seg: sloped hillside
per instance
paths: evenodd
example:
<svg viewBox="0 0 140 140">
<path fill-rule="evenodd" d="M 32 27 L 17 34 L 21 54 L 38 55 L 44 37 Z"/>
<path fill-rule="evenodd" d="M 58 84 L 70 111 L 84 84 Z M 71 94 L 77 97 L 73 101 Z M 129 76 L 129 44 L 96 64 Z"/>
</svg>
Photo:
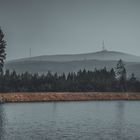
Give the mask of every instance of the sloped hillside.
<svg viewBox="0 0 140 140">
<path fill-rule="evenodd" d="M 54 73 L 56 72 L 60 74 L 64 72 L 65 73 L 72 72 L 76 72 L 80 70 L 81 69 L 94 70 L 95 68 L 100 69 L 106 67 L 109 69 L 112 68 L 114 68 L 118 60 L 121 59 L 126 62 L 125 63 L 128 74 L 129 76 L 131 73 L 135 73 L 136 76 L 140 78 L 140 57 L 124 53 L 112 51 L 102 51 L 98 52 L 85 54 L 65 55 L 54 55 L 40 56 L 28 58 L 21 59 L 15 60 L 10 61 L 6 62 L 5 69 L 9 69 L 11 71 L 15 70 L 19 73 L 21 73 L 27 71 L 31 73 L 37 73 L 44 74 L 50 71 Z"/>
</svg>

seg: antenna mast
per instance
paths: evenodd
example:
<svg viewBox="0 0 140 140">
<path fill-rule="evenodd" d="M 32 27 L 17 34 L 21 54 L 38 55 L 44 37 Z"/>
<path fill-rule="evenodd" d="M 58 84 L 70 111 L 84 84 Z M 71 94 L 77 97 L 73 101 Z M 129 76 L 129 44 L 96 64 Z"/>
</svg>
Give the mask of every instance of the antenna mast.
<svg viewBox="0 0 140 140">
<path fill-rule="evenodd" d="M 30 50 L 29 56 L 30 55 L 29 57 L 31 57 L 31 47 Z"/>
<path fill-rule="evenodd" d="M 107 51 L 107 49 L 105 47 L 104 40 L 102 43 L 102 51 Z"/>
</svg>

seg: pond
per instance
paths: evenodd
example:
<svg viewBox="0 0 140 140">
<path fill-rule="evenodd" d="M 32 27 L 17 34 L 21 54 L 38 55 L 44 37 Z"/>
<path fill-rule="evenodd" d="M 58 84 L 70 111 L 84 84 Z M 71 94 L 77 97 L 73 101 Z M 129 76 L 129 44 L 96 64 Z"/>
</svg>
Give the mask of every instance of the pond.
<svg viewBox="0 0 140 140">
<path fill-rule="evenodd" d="M 0 104 L 0 140 L 140 140 L 140 101 L 92 101 L 88 102 L 86 101 L 84 102 L 61 102 L 39 103 L 16 103 Z"/>
</svg>

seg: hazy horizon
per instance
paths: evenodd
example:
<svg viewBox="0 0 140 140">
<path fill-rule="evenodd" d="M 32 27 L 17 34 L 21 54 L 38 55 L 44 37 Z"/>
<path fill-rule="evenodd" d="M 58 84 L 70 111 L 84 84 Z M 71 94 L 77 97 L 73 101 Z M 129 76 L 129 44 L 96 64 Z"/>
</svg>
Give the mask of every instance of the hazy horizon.
<svg viewBox="0 0 140 140">
<path fill-rule="evenodd" d="M 30 56 L 30 47 L 32 51 L 32 56 L 48 55 L 63 54 L 72 54 L 87 53 L 99 51 L 102 49 L 102 41 L 104 40 L 106 48 L 111 51 L 117 51 L 131 54 L 135 55 L 140 56 L 140 40 L 139 42 L 140 30 L 139 26 L 140 24 L 140 1 L 138 0 L 85 0 L 23 0 L 25 1 L 19 0 L 0 0 L 0 19 L 1 17 L 0 25 L 5 34 L 5 39 L 7 42 L 7 60 L 22 58 Z"/>
<path fill-rule="evenodd" d="M 52 54 L 48 54 L 34 55 L 30 56 L 30 53 L 29 56 L 22 57 L 10 59 L 6 59 L 7 62 L 13 60 L 19 60 L 17 59 L 21 60 L 19 59 L 29 58 L 29 59 L 33 57 L 47 56 L 55 56 L 59 55 L 57 56 L 62 55 L 72 55 L 85 54 L 96 53 L 104 51 L 102 49 L 101 47 L 101 49 L 94 52 L 88 52 L 74 53 L 60 53 Z M 124 51 L 107 50 L 107 52 L 111 52 L 122 53 L 135 56 L 138 57 L 140 57 L 140 56 L 135 54 L 123 52 Z"/>
</svg>

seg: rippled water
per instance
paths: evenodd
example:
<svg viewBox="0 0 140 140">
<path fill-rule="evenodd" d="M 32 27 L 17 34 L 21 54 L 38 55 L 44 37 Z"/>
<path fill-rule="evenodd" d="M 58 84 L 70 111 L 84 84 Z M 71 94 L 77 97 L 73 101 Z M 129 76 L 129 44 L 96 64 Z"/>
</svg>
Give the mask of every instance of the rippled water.
<svg viewBox="0 0 140 140">
<path fill-rule="evenodd" d="M 64 102 L 52 103 L 20 103 L 0 104 L 0 140 L 140 140 L 140 101 L 94 101 L 92 102 Z"/>
</svg>

